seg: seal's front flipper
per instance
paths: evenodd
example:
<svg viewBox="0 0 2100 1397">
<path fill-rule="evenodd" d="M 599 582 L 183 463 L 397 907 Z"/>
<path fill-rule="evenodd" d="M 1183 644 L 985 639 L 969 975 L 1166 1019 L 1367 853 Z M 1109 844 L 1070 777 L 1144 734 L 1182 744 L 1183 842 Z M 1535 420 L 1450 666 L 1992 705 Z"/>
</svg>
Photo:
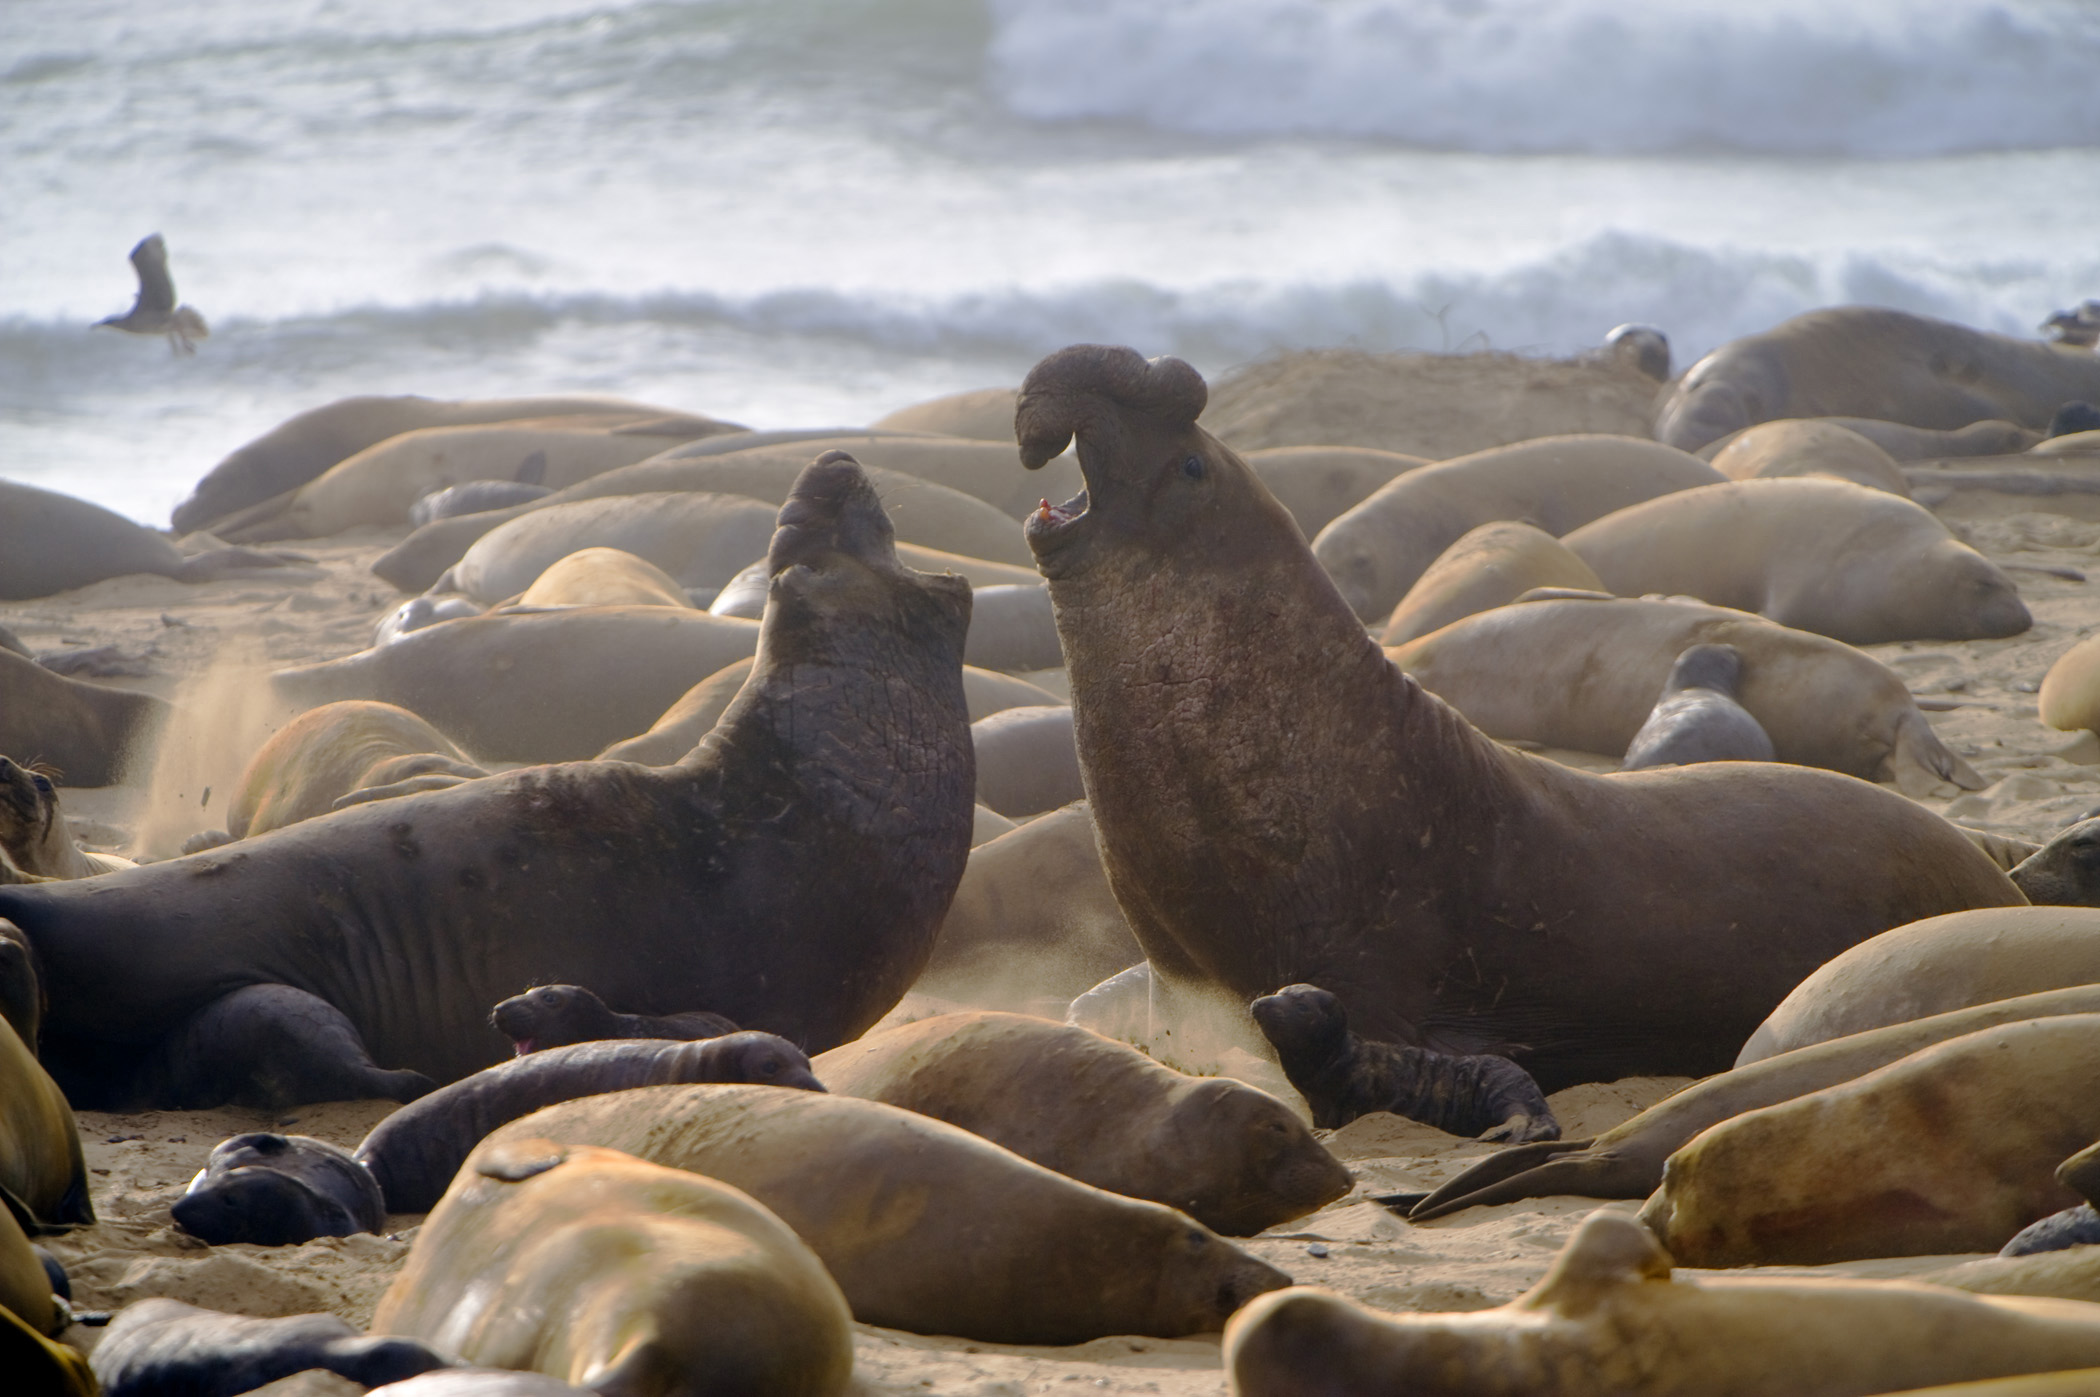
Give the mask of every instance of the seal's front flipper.
<svg viewBox="0 0 2100 1397">
<path fill-rule="evenodd" d="M 316 1101 L 374 1099 L 413 1100 L 436 1086 L 419 1072 L 382 1070 L 373 1064 L 358 1031 L 341 1010 L 314 995 L 282 984 L 246 985 L 209 1004 L 168 1035 L 153 1054 L 138 1091 L 150 1106 L 165 1109 L 206 1109 L 232 1102 L 272 1109 Z"/>
</svg>

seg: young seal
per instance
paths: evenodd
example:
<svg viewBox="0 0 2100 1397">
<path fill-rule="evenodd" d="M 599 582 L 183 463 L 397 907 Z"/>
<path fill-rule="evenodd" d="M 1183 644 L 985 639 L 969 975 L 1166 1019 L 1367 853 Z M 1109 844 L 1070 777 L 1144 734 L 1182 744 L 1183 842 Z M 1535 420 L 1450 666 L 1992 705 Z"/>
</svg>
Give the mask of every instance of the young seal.
<svg viewBox="0 0 2100 1397">
<path fill-rule="evenodd" d="M 1707 644 L 1692 647 L 1677 657 L 1657 703 L 1625 752 L 1622 771 L 1714 761 L 1773 761 L 1777 755 L 1771 738 L 1738 700 L 1742 669 L 1741 653 L 1732 646 Z"/>
<path fill-rule="evenodd" d="M 1714 1393 L 1837 1397 L 2100 1364 L 2100 1310 L 2057 1302 L 1974 1296 L 1907 1282 L 1785 1277 L 1673 1277 L 1671 1257 L 1631 1218 L 1601 1210 L 1584 1219 L 1538 1285 L 1504 1306 L 1468 1313 L 1384 1314 L 1323 1289 L 1296 1287 L 1254 1301 L 1226 1329 L 1224 1359 L 1234 1397 L 1523 1397 L 1678 1397 Z"/>
<path fill-rule="evenodd" d="M 158 697 L 64 678 L 21 656 L 0 649 L 0 750 L 20 755 L 21 759 L 56 771 L 66 783 L 79 788 L 115 784 L 134 763 L 150 757 L 150 745 L 173 711 Z"/>
<path fill-rule="evenodd" d="M 997 813 L 1016 819 L 1058 809 L 1085 797 L 1074 741 L 1070 705 L 1059 704 L 1007 709 L 971 724 L 977 763 L 978 801 Z"/>
<path fill-rule="evenodd" d="M 681 587 L 720 588 L 756 557 L 763 558 L 778 507 L 747 497 L 699 492 L 674 492 L 616 496 L 545 505 L 496 528 L 475 542 L 433 590 L 457 591 L 488 605 L 524 593 L 544 572 L 572 554 L 587 548 L 612 548 L 631 554 L 668 574 Z"/>
<path fill-rule="evenodd" d="M 1392 665 L 1333 587 L 1287 516 L 1236 456 L 1194 423 L 1206 400 L 1203 379 L 1177 359 L 1148 363 L 1130 350 L 1081 345 L 1050 356 L 1029 374 L 1017 423 L 1024 465 L 1052 457 L 1077 435 L 1086 495 L 1032 515 L 1025 533 L 1049 582 L 1070 674 L 1077 744 L 1109 883 L 1154 971 L 1155 1006 L 1231 996 L 1231 1014 L 1282 983 L 1313 982 L 1341 997 L 1363 1036 L 1451 1053 L 1513 1055 L 1545 1089 L 1636 1074 L 1702 1074 L 1726 1067 L 1741 1039 L 1803 975 L 1851 944 L 1925 914 L 2017 900 L 2002 871 L 1940 817 L 1862 781 L 1780 764 L 1721 764 L 1599 777 L 1499 747 Z M 1738 894 L 1747 879 L 1767 892 L 1748 904 Z"/>
<path fill-rule="evenodd" d="M 1285 1075 L 1311 1106 L 1316 1127 L 1333 1130 L 1371 1112 L 1390 1112 L 1457 1135 L 1511 1143 L 1558 1139 L 1561 1130 L 1535 1080 L 1507 1057 L 1442 1055 L 1405 1044 L 1366 1041 L 1349 1030 L 1346 1011 L 1337 996 L 1310 984 L 1295 984 L 1255 1000 L 1250 1007 L 1254 1020 L 1276 1051 Z"/>
<path fill-rule="evenodd" d="M 379 1186 L 368 1169 L 340 1147 L 312 1137 L 259 1132 L 237 1135 L 219 1143 L 171 1210 L 177 1226 L 210 1245 L 239 1242 L 270 1246 L 296 1245 L 321 1236 L 342 1236 L 383 1230 L 386 1210 Z"/>
<path fill-rule="evenodd" d="M 164 1397 L 168 1393 L 226 1395 L 242 1393 L 294 1374 L 319 1369 L 370 1388 L 449 1366 L 451 1361 L 433 1348 L 411 1338 L 365 1336 L 334 1315 L 310 1314 L 278 1318 L 256 1318 L 207 1310 L 165 1297 L 137 1301 L 119 1312 L 99 1340 L 89 1361 L 104 1397 Z"/>
<path fill-rule="evenodd" d="M 2087 818 L 2069 825 L 2031 855 L 2011 869 L 2009 876 L 2033 904 L 2100 907 L 2100 818 Z"/>
<path fill-rule="evenodd" d="M 836 1397 L 848 1387 L 853 1364 L 853 1333 L 846 1301 L 818 1258 L 782 1221 L 735 1187 L 605 1149 L 522 1140 L 477 1151 L 422 1227 L 405 1264 L 373 1314 L 373 1331 L 422 1339 L 477 1364 L 533 1370 L 619 1397 Z"/>
<path fill-rule="evenodd" d="M 408 511 L 410 526 L 419 527 L 435 520 L 498 509 L 504 509 L 538 500 L 552 493 L 552 489 L 543 484 L 514 480 L 475 480 L 434 490 L 418 498 Z"/>
<path fill-rule="evenodd" d="M 2100 1144 L 2078 1151 L 2056 1169 L 2057 1181 L 2085 1198 L 2085 1202 L 2035 1222 L 2014 1235 L 1999 1252 L 2002 1257 L 2016 1257 L 2100 1243 L 2100 1211 L 2096 1211 L 2092 1198 L 2100 1192 Z"/>
<path fill-rule="evenodd" d="M 719 1015 L 697 1010 L 661 1016 L 616 1013 L 589 989 L 574 985 L 539 986 L 498 1003 L 490 1013 L 490 1024 L 512 1040 L 517 1056 L 592 1041 L 634 1039 L 693 1041 L 714 1038 L 737 1032 L 739 1026 Z"/>
<path fill-rule="evenodd" d="M 1533 525 L 1515 521 L 1494 521 L 1467 531 L 1436 559 L 1395 606 L 1383 627 L 1382 642 L 1389 647 L 1403 644 L 1469 616 L 1508 604 L 1535 588 L 1562 588 L 1603 592 L 1603 584 L 1586 564 L 1551 535 Z"/>
<path fill-rule="evenodd" d="M 377 1180 L 389 1212 L 422 1212 L 433 1206 L 469 1154 L 491 1132 L 513 1120 L 560 1102 L 643 1087 L 699 1083 L 747 1083 L 814 1092 L 824 1091 L 803 1051 L 770 1033 L 736 1032 L 700 1041 L 652 1040 L 586 1043 L 544 1050 L 486 1069 L 443 1088 L 380 1121 L 358 1146 L 355 1158 Z"/>
<path fill-rule="evenodd" d="M 680 581 L 646 559 L 617 548 L 593 547 L 576 550 L 553 563 L 538 575 L 512 605 L 521 606 L 654 605 L 693 610 L 692 598 Z M 763 612 L 763 593 L 755 618 Z"/>
<path fill-rule="evenodd" d="M 2038 695 L 2040 719 L 2050 727 L 2065 731 L 2084 729 L 2100 730 L 2100 634 L 2079 641 L 2057 659 L 2045 674 Z"/>
<path fill-rule="evenodd" d="M 1352 1177 L 1285 1105 L 1266 1093 L 1228 1079 L 1191 1077 L 1088 1030 L 1025 1015 L 977 1011 L 941 1015 L 869 1034 L 820 1056 L 812 1065 L 833 1092 L 897 1106 L 959 1126 L 1058 1173 L 1118 1194 L 1175 1206 L 1222 1235 L 1246 1237 L 1313 1211 L 1349 1192 Z"/>
<path fill-rule="evenodd" d="M 232 838 L 248 838 L 328 813 L 348 796 L 432 775 L 468 780 L 487 775 L 485 769 L 469 764 L 446 738 L 417 715 L 395 705 L 363 700 L 344 700 L 308 710 L 271 736 L 246 764 L 228 807 L 227 829 Z"/>
<path fill-rule="evenodd" d="M 1726 478 L 1738 481 L 1823 474 L 1910 499 L 1910 484 L 1891 454 L 1863 435 L 1829 419 L 1787 420 L 1762 423 L 1734 436 L 1709 461 Z"/>
<path fill-rule="evenodd" d="M 156 574 L 189 584 L 210 582 L 256 570 L 280 568 L 302 560 L 294 555 L 224 547 L 186 555 L 160 534 L 103 507 L 64 494 L 14 482 L 0 480 L 0 601 L 46 597 L 115 577 L 136 574 Z"/>
<path fill-rule="evenodd" d="M 400 1094 L 413 1085 L 364 1061 L 447 1082 L 503 1059 L 510 1045 L 487 1024 L 488 1006 L 536 983 L 577 983 L 644 1013 L 701 1005 L 820 1050 L 858 1035 L 895 1004 L 922 969 L 969 852 L 974 783 L 960 664 L 970 593 L 960 578 L 922 576 L 897 564 L 881 502 L 851 458 L 826 457 L 811 465 L 785 507 L 770 552 L 776 571 L 754 674 L 713 732 L 682 762 L 667 768 L 592 762 L 522 769 L 438 791 L 353 807 L 213 851 L 86 881 L 4 889 L 0 912 L 26 932 L 45 972 L 47 1058 L 79 1103 L 131 1097 L 143 1063 L 203 1076 L 268 1074 L 272 1091 L 299 1100 Z M 218 1045 L 250 1035 L 280 1038 L 265 1061 Z M 300 1097 L 306 1074 L 345 1096 Z"/>
<path fill-rule="evenodd" d="M 61 812 L 55 785 L 47 770 L 20 765 L 0 755 L 0 854 L 20 872 L 44 878 L 65 879 L 89 877 L 133 866 L 131 861 L 117 856 L 88 853 L 79 848 Z"/>
<path fill-rule="evenodd" d="M 758 1086 L 665 1086 L 586 1098 L 550 1107 L 500 1129 L 490 1143 L 545 1139 L 619 1149 L 654 1162 L 695 1171 L 745 1191 L 788 1223 L 824 1262 L 862 1323 L 1009 1344 L 1066 1345 L 1110 1335 L 1178 1336 L 1215 1331 L 1247 1299 L 1287 1283 L 1287 1277 L 1175 1210 L 1079 1184 L 959 1127 L 879 1102 Z"/>
</svg>

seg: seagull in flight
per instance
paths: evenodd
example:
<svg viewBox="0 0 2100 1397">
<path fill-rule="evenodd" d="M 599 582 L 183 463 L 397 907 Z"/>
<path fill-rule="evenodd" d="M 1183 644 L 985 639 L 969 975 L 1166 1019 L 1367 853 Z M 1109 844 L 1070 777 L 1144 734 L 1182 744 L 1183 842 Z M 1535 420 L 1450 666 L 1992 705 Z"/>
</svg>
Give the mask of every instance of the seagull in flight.
<svg viewBox="0 0 2100 1397">
<path fill-rule="evenodd" d="M 207 338 L 210 332 L 202 315 L 189 305 L 178 306 L 175 289 L 167 267 L 167 251 L 162 235 L 155 233 L 138 242 L 129 255 L 140 285 L 136 300 L 129 313 L 100 320 L 97 324 L 140 335 L 166 334 L 172 352 L 195 353 L 195 341 Z"/>
</svg>

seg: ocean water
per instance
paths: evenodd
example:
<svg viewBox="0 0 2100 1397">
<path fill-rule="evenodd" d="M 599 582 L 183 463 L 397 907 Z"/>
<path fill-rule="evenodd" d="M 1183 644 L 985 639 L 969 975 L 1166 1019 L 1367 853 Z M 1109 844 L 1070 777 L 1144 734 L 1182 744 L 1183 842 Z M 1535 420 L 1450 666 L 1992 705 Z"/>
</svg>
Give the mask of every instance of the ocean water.
<svg viewBox="0 0 2100 1397">
<path fill-rule="evenodd" d="M 1213 375 L 1286 347 L 1577 351 L 1627 319 L 1663 326 L 1680 360 L 1819 304 L 1887 304 L 2015 333 L 2100 290 L 2100 5 L 2060 0 L 1329 0 L 265 0 L 11 0 L 0 12 L 0 475 L 70 491 L 156 524 L 223 453 L 290 414 L 352 392 L 472 396 L 599 390 L 769 426 L 863 422 L 936 393 L 1017 381 L 1039 355 L 1076 339 L 1180 354 Z M 165 234 L 178 289 L 214 330 L 195 358 L 90 324 L 130 306 L 129 247 L 152 230 Z"/>
</svg>

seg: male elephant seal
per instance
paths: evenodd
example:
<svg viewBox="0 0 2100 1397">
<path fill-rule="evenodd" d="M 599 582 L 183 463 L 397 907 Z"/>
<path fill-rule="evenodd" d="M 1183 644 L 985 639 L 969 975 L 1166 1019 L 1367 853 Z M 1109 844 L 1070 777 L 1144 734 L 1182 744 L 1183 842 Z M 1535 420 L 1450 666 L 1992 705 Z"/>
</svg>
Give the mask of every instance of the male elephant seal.
<svg viewBox="0 0 2100 1397">
<path fill-rule="evenodd" d="M 823 1260 L 862 1323 L 1009 1344 L 1065 1345 L 1110 1335 L 1178 1336 L 1219 1330 L 1229 1314 L 1254 1296 L 1287 1283 L 1287 1277 L 1175 1210 L 1080 1184 L 956 1126 L 879 1102 L 758 1086 L 652 1087 L 563 1103 L 514 1122 L 491 1137 L 491 1144 L 539 1138 L 618 1149 L 739 1187 L 782 1218 Z"/>
<path fill-rule="evenodd" d="M 964 1128 L 1060 1174 L 1123 1195 L 1176 1207 L 1221 1234 L 1246 1237 L 1313 1211 L 1350 1191 L 1352 1177 L 1283 1103 L 1264 1092 L 1228 1079 L 1191 1077 L 1088 1030 L 1030 1016 L 978 1011 L 943 1015 L 875 1032 L 819 1056 L 812 1067 L 833 1092 L 901 1107 Z"/>
<path fill-rule="evenodd" d="M 379 1184 L 366 1167 L 340 1147 L 311 1137 L 259 1132 L 233 1136 L 214 1147 L 206 1163 L 171 1209 L 178 1228 L 212 1245 L 238 1242 L 272 1246 L 294 1245 L 319 1237 L 381 1231 L 387 1214 Z"/>
<path fill-rule="evenodd" d="M 2028 630 L 2032 619 L 2012 579 L 1983 555 L 1955 538 L 1933 513 L 1909 500 L 1839 479 L 1801 477 L 1733 482 L 1680 492 L 1607 515 L 1567 535 L 1563 543 L 1594 570 L 1608 589 L 1623 596 L 1680 595 L 1763 615 L 1779 623 L 1859 645 L 1919 639 L 1964 640 L 2007 637 Z"/>
<path fill-rule="evenodd" d="M 1335 1130 L 1370 1112 L 1391 1112 L 1458 1135 L 1508 1141 L 1552 1140 L 1559 1136 L 1559 1126 L 1535 1081 L 1506 1057 L 1437 1055 L 1405 1044 L 1368 1042 L 1349 1031 L 1346 1012 L 1337 996 L 1315 986 L 1300 983 L 1255 1000 L 1250 1008 L 1255 1021 L 1276 1051 L 1286 1076 L 1311 1106 L 1316 1127 Z"/>
<path fill-rule="evenodd" d="M 421 1212 L 433 1207 L 466 1158 L 488 1134 L 511 1121 L 560 1102 L 643 1087 L 703 1083 L 746 1083 L 823 1092 L 806 1053 L 768 1033 L 733 1032 L 701 1041 L 652 1040 L 585 1043 L 535 1052 L 484 1070 L 441 1089 L 381 1121 L 358 1146 L 356 1157 L 378 1182 L 390 1212 Z"/>
<path fill-rule="evenodd" d="M 2100 907 L 2100 818 L 2088 818 L 2072 824 L 2010 870 L 2011 878 L 2033 904 Z"/>
<path fill-rule="evenodd" d="M 7 889 L 0 911 L 26 931 L 46 976 L 46 1055 L 80 1102 L 126 1097 L 139 1067 L 190 1020 L 262 991 L 297 1000 L 243 1015 L 246 1033 L 283 1039 L 262 1063 L 219 1049 L 234 1023 L 190 1035 L 174 1065 L 196 1074 L 268 1072 L 272 1094 L 296 1099 L 316 1079 L 351 1096 L 408 1092 L 413 1086 L 346 1055 L 345 1043 L 443 1083 L 502 1059 L 509 1046 L 486 1022 L 488 1005 L 539 982 L 577 983 L 645 1013 L 702 1005 L 821 1050 L 863 1032 L 897 1001 L 921 970 L 968 854 L 975 783 L 959 667 L 970 594 L 961 579 L 922 576 L 897 564 L 881 503 L 851 457 L 829 456 L 810 466 L 782 511 L 771 551 L 776 573 L 753 676 L 715 730 L 683 761 L 666 769 L 602 762 L 525 769 L 439 791 L 354 807 L 220 850 L 75 883 Z"/>
<path fill-rule="evenodd" d="M 104 1397 L 164 1397 L 168 1394 L 239 1394 L 295 1374 L 319 1369 L 370 1388 L 450 1365 L 447 1357 L 415 1339 L 365 1336 L 338 1317 L 321 1313 L 262 1319 L 211 1311 L 166 1298 L 151 1298 L 129 1305 L 118 1314 L 101 1336 L 90 1361 Z"/>
<path fill-rule="evenodd" d="M 1738 700 L 1742 673 L 1741 652 L 1728 645 L 1698 645 L 1679 655 L 1654 709 L 1628 746 L 1622 765 L 1625 770 L 1726 760 L 1769 761 L 1777 759 L 1773 740 Z"/>
<path fill-rule="evenodd" d="M 1778 418 L 1863 417 L 1942 431 L 1989 419 L 2007 420 L 2028 428 L 2044 428 L 2064 402 L 2100 399 L 2100 358 L 2042 343 L 1993 334 L 1902 311 L 1849 305 L 1808 312 L 1763 333 L 1732 340 L 1698 361 L 1659 402 L 1655 423 L 1656 439 L 1689 451 L 1742 428 Z"/>
<path fill-rule="evenodd" d="M 115 784 L 133 763 L 149 756 L 148 748 L 173 710 L 157 697 L 64 678 L 11 651 L 0 650 L 0 750 L 42 767 L 56 770 L 66 785 L 85 787 Z"/>
<path fill-rule="evenodd" d="M 1675 1256 L 1691 1265 L 1814 1264 L 1873 1257 L 1997 1250 L 2023 1227 L 2080 1200 L 2054 1177 L 2057 1163 L 2100 1136 L 2100 1103 L 2084 1087 L 2100 1069 L 2100 1014 L 2070 1014 L 1998 1025 L 1934 1045 L 1847 1082 L 1734 1117 L 1703 1132 L 1667 1159 L 1661 1184 L 1640 1214 Z"/>
<path fill-rule="evenodd" d="M 609 1009 L 597 995 L 577 985 L 543 985 L 500 1002 L 490 1013 L 490 1024 L 513 1041 L 518 1056 L 584 1042 L 625 1039 L 663 1039 L 693 1041 L 738 1032 L 737 1025 L 722 1016 L 699 1010 L 660 1016 L 618 1013 Z"/>
<path fill-rule="evenodd" d="M 533 1370 L 621 1397 L 836 1397 L 849 1386 L 854 1339 L 846 1301 L 818 1258 L 782 1221 L 737 1188 L 610 1150 L 525 1140 L 478 1151 L 425 1223 L 403 1269 L 374 1311 L 373 1331 L 424 1339 L 474 1363 Z"/>
<path fill-rule="evenodd" d="M 41 878 L 70 879 L 93 876 L 133 866 L 132 861 L 117 856 L 85 852 L 78 846 L 62 813 L 55 784 L 44 770 L 23 766 L 0 755 L 0 855 L 19 872 Z"/>
<path fill-rule="evenodd" d="M 1784 1277 L 1672 1277 L 1672 1258 L 1631 1218 L 1601 1210 L 1584 1219 L 1538 1285 L 1505 1306 L 1467 1313 L 1383 1314 L 1329 1291 L 1299 1286 L 1255 1301 L 1228 1326 L 1223 1357 L 1234 1397 L 1529 1397 L 1691 1397 L 1695 1394 L 1786 1394 L 1790 1397 L 1857 1397 L 1919 1386 L 2100 1364 L 2100 1309 L 2060 1302 L 1973 1296 L 1915 1283 Z"/>
<path fill-rule="evenodd" d="M 449 778 L 448 782 L 486 776 L 484 769 L 470 764 L 444 736 L 414 714 L 393 704 L 347 699 L 304 712 L 269 738 L 244 767 L 228 809 L 227 831 L 235 839 L 261 834 L 330 812 L 349 797 L 431 777 Z"/>
<path fill-rule="evenodd" d="M 1077 747 L 1109 880 L 1162 990 L 1249 1001 L 1283 984 L 1310 982 L 1341 996 L 1364 1036 L 1451 1052 L 1513 1055 L 1546 1088 L 1642 1073 L 1701 1074 L 1725 1067 L 1741 1038 L 1802 976 L 1847 946 L 1920 915 L 2018 899 L 2002 871 L 1941 818 L 1867 783 L 1781 764 L 1725 764 L 1599 777 L 1500 748 L 1385 659 L 1276 503 L 1236 456 L 1195 425 L 1206 387 L 1186 363 L 1081 345 L 1044 359 L 1025 382 L 1017 426 L 1024 464 L 1053 457 L 1076 433 L 1087 492 L 1032 516 L 1025 531 L 1050 586 L 1071 679 Z M 1738 896 L 1747 879 L 1768 889 L 1751 903 Z"/>
<path fill-rule="evenodd" d="M 1890 453 L 1866 437 L 1828 419 L 1789 419 L 1756 425 L 1732 438 L 1710 461 L 1716 470 L 1733 481 L 1811 475 L 1828 475 L 1909 499 L 1909 483 Z"/>
<path fill-rule="evenodd" d="M 64 494 L 10 481 L 0 481 L 0 601 L 41 598 L 127 574 L 156 574 L 186 583 L 203 583 L 299 561 L 291 556 L 245 548 L 217 548 L 186 556 L 161 535 L 101 506 Z"/>
<path fill-rule="evenodd" d="M 1535 588 L 1560 588 L 1601 592 L 1605 588 L 1590 567 L 1552 536 L 1532 525 L 1515 521 L 1495 521 L 1470 530 L 1443 552 L 1408 590 L 1387 619 L 1381 639 L 1386 646 L 1400 645 L 1472 615 L 1508 604 Z"/>
</svg>

